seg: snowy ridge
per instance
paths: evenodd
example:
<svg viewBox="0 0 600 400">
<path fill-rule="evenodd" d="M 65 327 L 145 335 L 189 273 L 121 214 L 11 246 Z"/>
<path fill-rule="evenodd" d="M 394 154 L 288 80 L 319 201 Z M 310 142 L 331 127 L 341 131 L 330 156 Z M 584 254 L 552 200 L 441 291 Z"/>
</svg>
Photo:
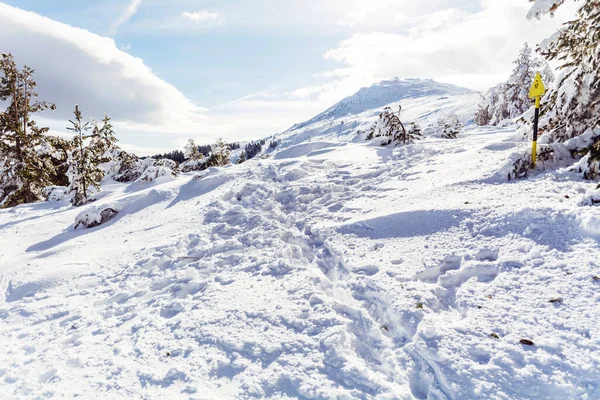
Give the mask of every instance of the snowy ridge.
<svg viewBox="0 0 600 400">
<path fill-rule="evenodd" d="M 455 115 L 465 124 L 471 124 L 480 98 L 480 94 L 464 88 L 436 82 L 432 80 L 411 79 L 401 80 L 397 78 L 389 81 L 383 81 L 368 88 L 363 88 L 353 95 L 343 100 L 328 110 L 303 123 L 294 126 L 276 137 L 280 143 L 279 150 L 300 144 L 306 146 L 320 147 L 316 144 L 306 145 L 306 142 L 346 143 L 364 141 L 363 133 L 371 127 L 384 107 L 390 107 L 396 112 L 400 104 L 402 108 L 401 119 L 405 122 L 418 122 L 423 129 L 436 125 L 439 120 Z"/>
<path fill-rule="evenodd" d="M 322 113 L 303 123 L 294 126 L 289 130 L 297 130 L 316 123 L 328 120 L 338 119 L 345 116 L 360 114 L 369 110 L 376 110 L 381 109 L 391 103 L 396 103 L 402 100 L 409 99 L 415 99 L 423 97 L 444 96 L 452 96 L 465 95 L 474 93 L 472 90 L 449 84 L 441 83 L 432 80 L 414 79 L 403 79 L 395 78 L 391 80 L 385 80 L 366 88 L 362 88 L 354 94 L 342 100 Z"/>
<path fill-rule="evenodd" d="M 363 143 L 321 141 L 311 152 L 310 143 L 281 150 L 280 156 L 155 182 L 152 186 L 109 184 L 98 204 L 116 205 L 121 212 L 107 224 L 87 230 L 73 230 L 73 220 L 83 210 L 58 202 L 28 205 L 0 211 L 0 283 L 5 295 L 0 298 L 0 357 L 11 362 L 0 366 L 0 394 L 7 397 L 162 398 L 395 398 L 416 399 L 599 398 L 600 329 L 593 321 L 598 320 L 600 216 L 596 208 L 580 206 L 593 189 L 568 172 L 543 172 L 529 180 L 507 183 L 494 176 L 507 157 L 524 144 L 513 142 L 514 128 L 469 128 L 455 140 L 428 138 L 414 145 L 392 149 L 369 146 Z M 531 339 L 533 346 L 520 343 Z"/>
</svg>

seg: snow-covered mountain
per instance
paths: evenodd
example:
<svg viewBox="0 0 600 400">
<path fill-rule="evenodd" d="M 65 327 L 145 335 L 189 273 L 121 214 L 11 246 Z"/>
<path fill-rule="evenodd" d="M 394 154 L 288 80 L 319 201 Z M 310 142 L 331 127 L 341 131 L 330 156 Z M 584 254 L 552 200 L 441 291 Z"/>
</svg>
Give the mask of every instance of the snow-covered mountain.
<svg viewBox="0 0 600 400">
<path fill-rule="evenodd" d="M 400 104 L 402 107 L 402 120 L 420 123 L 424 128 L 437 122 L 437 120 L 453 114 L 458 115 L 465 123 L 469 123 L 473 118 L 478 103 L 480 99 L 480 94 L 471 90 L 453 85 L 430 80 L 416 79 L 395 79 L 383 81 L 362 89 L 309 120 L 295 125 L 283 133 L 279 137 L 284 147 L 300 143 L 309 140 L 325 140 L 345 142 L 355 140 L 357 132 L 367 130 L 372 124 L 383 108 L 388 106 L 397 111 Z"/>
<path fill-rule="evenodd" d="M 440 83 L 432 80 L 414 79 L 399 79 L 397 77 L 391 80 L 385 80 L 368 87 L 362 88 L 354 94 L 340 101 L 333 106 L 309 120 L 294 126 L 291 130 L 296 130 L 322 121 L 336 119 L 347 116 L 360 114 L 366 111 L 375 109 L 380 109 L 392 103 L 396 103 L 408 99 L 415 99 L 424 97 L 441 96 L 455 96 L 473 94 L 472 90 L 445 83 Z"/>
<path fill-rule="evenodd" d="M 595 184 L 581 181 L 576 171 L 537 169 L 529 179 L 508 183 L 499 172 L 513 153 L 524 151 L 531 144 L 514 140 L 515 127 L 468 127 L 454 140 L 427 136 L 417 143 L 393 148 L 370 145 L 351 133 L 368 123 L 380 105 L 355 114 L 328 118 L 285 132 L 284 143 L 270 158 L 132 184 L 106 182 L 96 202 L 77 209 L 62 201 L 24 205 L 0 211 L 0 360 L 0 398 L 213 399 L 595 399 L 600 398 L 600 269 L 600 212 L 592 205 L 600 196 Z M 448 93 L 401 99 L 408 118 L 426 123 L 449 112 L 468 118 L 477 95 Z M 112 220 L 91 229 L 73 229 L 78 215 L 106 207 L 119 212 Z M 354 120 L 355 128 L 338 128 Z"/>
</svg>

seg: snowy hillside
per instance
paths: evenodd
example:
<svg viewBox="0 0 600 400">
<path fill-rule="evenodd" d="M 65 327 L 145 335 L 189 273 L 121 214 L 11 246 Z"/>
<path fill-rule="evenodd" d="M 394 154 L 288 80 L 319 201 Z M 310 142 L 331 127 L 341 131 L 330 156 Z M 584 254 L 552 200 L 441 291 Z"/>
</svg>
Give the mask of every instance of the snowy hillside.
<svg viewBox="0 0 600 400">
<path fill-rule="evenodd" d="M 343 100 L 324 112 L 307 121 L 294 126 L 279 136 L 284 146 L 288 146 L 306 141 L 324 140 L 338 142 L 355 141 L 365 139 L 357 137 L 357 132 L 368 130 L 384 107 L 389 106 L 396 112 L 400 104 L 402 108 L 401 119 L 407 122 L 418 122 L 425 128 L 436 123 L 440 119 L 456 114 L 466 123 L 471 121 L 475 113 L 480 98 L 480 94 L 467 89 L 448 84 L 440 83 L 431 80 L 411 79 L 401 80 L 397 78 L 389 81 L 383 81 L 370 87 L 361 89 L 353 95 Z"/>
<path fill-rule="evenodd" d="M 282 148 L 277 156 L 147 184 L 106 184 L 101 200 L 79 209 L 60 202 L 31 204 L 0 211 L 0 342 L 0 398 L 171 398 L 218 399 L 250 398 L 445 399 L 600 399 L 600 268 L 600 211 L 583 205 L 593 199 L 595 186 L 566 171 L 540 172 L 530 179 L 509 183 L 495 176 L 512 152 L 529 144 L 513 142 L 514 128 L 469 128 L 455 140 L 428 138 L 408 147 L 384 148 L 333 139 L 333 131 L 321 136 L 319 150 L 309 142 Z M 75 217 L 90 206 L 109 205 L 120 212 L 111 222 L 89 230 L 73 230 Z M 428 105 L 417 98 L 407 102 L 407 111 L 424 116 L 426 109 L 468 108 L 472 95 L 458 95 L 451 104 L 441 98 Z"/>
<path fill-rule="evenodd" d="M 471 94 L 475 93 L 472 90 L 431 80 L 415 79 L 404 79 L 394 78 L 394 79 L 377 83 L 369 87 L 362 88 L 356 93 L 342 100 L 322 113 L 303 123 L 296 125 L 291 129 L 299 129 L 315 123 L 338 118 L 350 115 L 356 115 L 372 109 L 380 109 L 391 103 L 396 103 L 406 99 L 413 99 L 425 97 L 442 96 L 453 96 Z"/>
</svg>

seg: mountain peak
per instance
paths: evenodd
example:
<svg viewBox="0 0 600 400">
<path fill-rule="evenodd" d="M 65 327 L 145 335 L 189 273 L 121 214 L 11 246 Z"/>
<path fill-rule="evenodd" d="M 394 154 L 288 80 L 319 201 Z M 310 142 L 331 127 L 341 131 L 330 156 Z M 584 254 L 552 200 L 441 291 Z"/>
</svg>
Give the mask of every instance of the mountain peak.
<svg viewBox="0 0 600 400">
<path fill-rule="evenodd" d="M 298 129 L 311 124 L 324 120 L 337 118 L 347 115 L 354 115 L 359 114 L 368 110 L 380 108 L 391 103 L 405 99 L 416 98 L 431 96 L 462 95 L 474 93 L 472 90 L 450 84 L 437 82 L 431 79 L 408 78 L 402 79 L 395 77 L 390 80 L 383 80 L 368 87 L 363 87 L 354 94 L 342 100 L 322 113 L 305 122 L 294 126 L 292 129 Z"/>
</svg>

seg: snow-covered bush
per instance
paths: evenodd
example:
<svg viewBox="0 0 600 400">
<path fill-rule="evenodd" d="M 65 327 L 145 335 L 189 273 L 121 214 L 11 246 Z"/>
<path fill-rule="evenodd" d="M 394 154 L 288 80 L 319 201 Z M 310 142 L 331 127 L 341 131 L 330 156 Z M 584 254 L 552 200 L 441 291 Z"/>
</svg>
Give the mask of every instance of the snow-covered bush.
<svg viewBox="0 0 600 400">
<path fill-rule="evenodd" d="M 100 166 L 105 172 L 106 176 L 111 178 L 119 182 L 132 182 L 136 181 L 149 182 L 159 177 L 168 175 L 175 176 L 178 172 L 178 165 L 175 161 L 168 159 L 158 159 L 149 158 L 141 159 L 120 149 L 112 149 L 105 153 L 105 158 L 110 160 Z"/>
<path fill-rule="evenodd" d="M 366 139 L 383 146 L 391 144 L 408 144 L 420 139 L 422 135 L 421 129 L 419 125 L 415 123 L 412 123 L 407 130 L 397 114 L 392 112 L 391 107 L 385 107 L 383 112 L 379 114 L 379 117 L 369 131 Z M 398 113 L 400 115 L 401 106 Z"/>
<path fill-rule="evenodd" d="M 180 167 L 181 172 L 185 173 L 195 171 L 202 171 L 208 168 L 209 168 L 208 159 L 208 157 L 205 157 L 205 158 L 197 160 L 189 160 L 181 164 Z"/>
<path fill-rule="evenodd" d="M 74 229 L 85 228 L 90 228 L 98 226 L 108 221 L 120 212 L 115 208 L 108 206 L 99 207 L 97 206 L 91 206 L 81 213 L 75 218 L 75 222 Z"/>
<path fill-rule="evenodd" d="M 147 158 L 139 161 L 139 169 L 143 171 L 140 176 L 136 181 L 139 182 L 151 182 L 161 177 L 166 176 L 174 178 L 177 174 L 177 163 L 172 160 L 166 159 L 155 160 L 151 158 Z"/>
<path fill-rule="evenodd" d="M 447 139 L 456 139 L 458 135 L 462 130 L 464 126 L 460 119 L 457 115 L 451 115 L 451 116 L 441 119 L 438 121 L 436 129 L 437 131 L 436 133 L 439 137 Z"/>
<path fill-rule="evenodd" d="M 64 186 L 49 186 L 42 189 L 42 194 L 46 201 L 63 201 L 69 196 L 69 192 L 68 187 Z"/>
<path fill-rule="evenodd" d="M 104 156 L 109 160 L 99 166 L 104 170 L 106 177 L 109 177 L 119 182 L 132 182 L 138 179 L 143 171 L 141 171 L 138 167 L 139 158 L 118 148 L 109 150 Z"/>
</svg>

